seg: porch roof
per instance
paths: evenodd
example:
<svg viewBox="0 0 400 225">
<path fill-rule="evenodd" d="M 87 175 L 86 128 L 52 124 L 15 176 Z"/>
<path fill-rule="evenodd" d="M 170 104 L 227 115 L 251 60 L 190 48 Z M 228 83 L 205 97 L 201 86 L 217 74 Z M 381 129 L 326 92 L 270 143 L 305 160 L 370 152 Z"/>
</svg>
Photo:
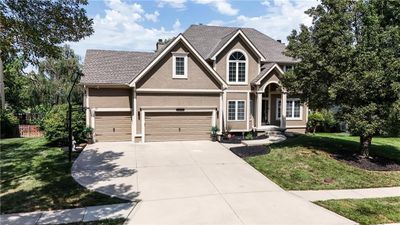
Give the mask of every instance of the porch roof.
<svg viewBox="0 0 400 225">
<path fill-rule="evenodd" d="M 276 68 L 278 72 L 282 74 L 284 73 L 276 63 L 266 63 L 262 65 L 260 73 L 250 82 L 255 85 L 260 85 L 260 83 L 263 79 L 264 78 L 275 68 Z"/>
</svg>

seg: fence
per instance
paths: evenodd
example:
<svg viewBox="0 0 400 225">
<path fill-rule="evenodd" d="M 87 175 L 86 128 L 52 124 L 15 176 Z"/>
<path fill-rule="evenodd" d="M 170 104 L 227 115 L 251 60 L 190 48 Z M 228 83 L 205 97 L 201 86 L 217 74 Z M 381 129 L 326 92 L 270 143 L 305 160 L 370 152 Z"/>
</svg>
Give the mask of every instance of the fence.
<svg viewBox="0 0 400 225">
<path fill-rule="evenodd" d="M 22 137 L 41 137 L 43 136 L 43 132 L 40 130 L 38 125 L 19 125 L 19 136 Z"/>
</svg>

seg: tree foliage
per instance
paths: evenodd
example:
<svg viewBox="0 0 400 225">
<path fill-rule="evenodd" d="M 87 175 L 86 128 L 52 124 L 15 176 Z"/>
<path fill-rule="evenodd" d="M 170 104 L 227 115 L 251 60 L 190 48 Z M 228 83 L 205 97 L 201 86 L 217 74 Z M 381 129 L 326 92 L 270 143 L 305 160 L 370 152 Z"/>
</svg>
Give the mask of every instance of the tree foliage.
<svg viewBox="0 0 400 225">
<path fill-rule="evenodd" d="M 61 50 L 58 45 L 68 41 L 75 42 L 93 33 L 92 20 L 87 17 L 85 9 L 81 7 L 87 4 L 87 0 L 78 0 L 70 1 L 60 0 L 56 1 L 48 0 L 41 1 L 33 0 L 3 0 L 0 4 L 0 11 L 1 9 L 0 20 L 1 27 L 0 44 L 2 53 L 21 54 L 31 60 L 47 56 L 57 57 Z"/>
<path fill-rule="evenodd" d="M 385 127 L 392 123 L 399 123 L 400 119 L 399 115 L 400 87 L 400 2 L 391 0 L 322 0 L 321 4 L 306 11 L 314 20 L 310 28 L 302 24 L 299 32 L 295 31 L 288 37 L 289 41 L 287 54 L 301 61 L 293 71 L 286 73 L 283 78 L 284 85 L 290 90 L 301 96 L 302 100 L 307 102 L 311 109 L 318 109 L 338 106 L 340 118 L 348 123 L 349 130 L 352 134 L 360 136 L 360 150 L 363 155 L 368 155 L 368 148 L 371 143 L 372 136 L 385 133 Z"/>
<path fill-rule="evenodd" d="M 59 143 L 63 143 L 63 144 L 67 143 L 68 134 L 67 123 L 67 117 L 68 105 L 63 104 L 61 105 L 57 105 L 52 108 L 45 116 L 41 124 L 41 127 L 44 131 L 45 136 L 49 141 Z M 82 141 L 86 138 L 85 127 L 85 114 L 79 108 L 79 106 L 74 106 L 75 110 L 73 110 L 72 115 L 72 125 L 73 135 L 78 142 Z"/>
</svg>

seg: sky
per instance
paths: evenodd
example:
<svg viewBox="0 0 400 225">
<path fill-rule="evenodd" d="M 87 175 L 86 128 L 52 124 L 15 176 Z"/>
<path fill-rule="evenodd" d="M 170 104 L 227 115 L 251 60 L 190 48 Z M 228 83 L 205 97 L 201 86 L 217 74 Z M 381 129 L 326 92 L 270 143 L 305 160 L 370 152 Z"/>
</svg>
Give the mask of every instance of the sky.
<svg viewBox="0 0 400 225">
<path fill-rule="evenodd" d="M 76 43 L 68 43 L 82 59 L 87 49 L 125 50 L 130 51 L 154 51 L 157 40 L 170 38 L 184 32 L 191 24 L 197 24 L 254 28 L 275 39 L 287 41 L 286 37 L 290 34 L 293 29 L 298 29 L 300 24 L 311 25 L 311 18 L 306 15 L 304 11 L 318 4 L 318 0 L 266 0 L 258 1 L 200 0 L 156 0 L 152 1 L 118 0 L 89 0 L 89 4 L 85 8 L 89 17 L 93 19 L 94 34 Z"/>
</svg>

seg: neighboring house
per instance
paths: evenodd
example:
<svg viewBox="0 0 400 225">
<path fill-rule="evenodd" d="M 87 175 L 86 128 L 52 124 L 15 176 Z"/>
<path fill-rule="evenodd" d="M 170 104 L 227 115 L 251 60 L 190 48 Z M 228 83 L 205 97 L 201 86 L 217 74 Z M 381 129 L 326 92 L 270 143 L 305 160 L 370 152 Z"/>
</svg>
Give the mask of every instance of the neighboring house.
<svg viewBox="0 0 400 225">
<path fill-rule="evenodd" d="M 209 139 L 211 126 L 218 126 L 222 131 L 235 132 L 263 131 L 279 127 L 295 132 L 305 132 L 308 108 L 294 96 L 288 96 L 285 90 L 281 88 L 279 77 L 297 62 L 293 59 L 284 55 L 285 45 L 254 29 L 197 25 L 193 25 L 165 45 L 158 42 L 156 52 L 141 52 L 94 50 L 87 50 L 81 83 L 85 89 L 85 100 L 87 125 L 94 128 L 95 141 L 125 141 L 132 140 L 138 142 L 178 140 L 194 140 Z"/>
</svg>

